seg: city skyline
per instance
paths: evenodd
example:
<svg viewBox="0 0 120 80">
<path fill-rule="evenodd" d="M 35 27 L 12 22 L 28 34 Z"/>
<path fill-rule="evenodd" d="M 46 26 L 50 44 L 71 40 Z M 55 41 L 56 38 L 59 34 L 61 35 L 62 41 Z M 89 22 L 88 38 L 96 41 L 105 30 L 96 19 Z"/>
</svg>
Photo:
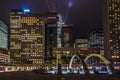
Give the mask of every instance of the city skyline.
<svg viewBox="0 0 120 80">
<path fill-rule="evenodd" d="M 0 6 L 1 4 L 0 11 L 1 11 L 0 16 L 0 75 L 0 79 L 5 80 L 9 79 L 14 80 L 18 79 L 21 80 L 41 80 L 39 79 L 48 80 L 89 80 L 113 80 L 111 79 L 120 80 L 120 13 L 120 0 L 91 0 L 93 1 L 87 0 L 33 0 L 28 1 L 16 0 L 18 1 L 10 0 L 5 0 L 0 2 Z"/>
<path fill-rule="evenodd" d="M 38 0 L 34 1 L 32 0 L 28 2 L 29 1 L 15 1 L 16 4 L 15 5 L 13 1 L 5 0 L 5 1 L 0 2 L 1 6 L 0 10 L 2 11 L 0 15 L 0 19 L 2 19 L 9 27 L 9 13 L 11 9 L 19 9 L 26 8 L 24 7 L 30 8 L 33 13 L 40 13 L 47 12 L 51 11 L 49 9 L 49 5 L 51 6 L 53 3 L 57 5 L 57 12 L 62 14 L 63 17 L 67 24 L 73 24 L 73 28 L 75 36 L 85 36 L 87 37 L 91 30 L 95 28 L 102 28 L 102 1 L 100 0 L 95 0 L 91 2 L 88 0 L 75 0 L 77 1 L 69 0 L 61 0 L 57 2 L 54 0 L 51 1 L 51 2 L 48 0 Z M 3 5 L 6 4 L 7 6 Z"/>
<path fill-rule="evenodd" d="M 101 13 L 103 12 L 103 17 L 104 17 L 102 21 L 103 21 L 103 27 L 104 25 L 103 29 L 104 33 L 105 47 L 106 45 L 105 49 L 110 49 L 110 48 L 112 49 L 112 53 L 111 54 L 109 50 L 106 51 L 105 56 L 109 54 L 110 56 L 114 51 L 114 55 L 109 57 L 109 59 L 114 58 L 114 56 L 118 58 L 119 52 L 119 44 L 118 46 L 119 42 L 118 43 L 119 39 L 119 34 L 118 36 L 119 30 L 119 13 L 118 15 L 119 11 L 119 4 L 116 3 L 119 3 L 119 0 L 115 0 L 115 1 L 112 0 L 104 3 L 102 7 L 103 7 Z M 46 39 L 45 41 L 47 42 L 44 42 L 48 45 L 47 48 L 50 47 L 48 48 L 50 49 L 45 51 L 51 52 L 50 53 L 51 55 L 52 51 L 48 51 L 51 50 L 52 50 L 52 48 L 57 46 L 57 48 L 61 48 L 62 47 L 61 40 L 61 28 L 59 27 L 63 27 L 61 25 L 65 23 L 65 20 L 67 20 L 67 17 L 70 18 L 67 16 L 63 16 L 61 13 L 58 17 L 59 11 L 59 9 L 60 5 L 59 7 L 60 3 L 58 6 L 58 2 L 54 1 L 56 2 L 50 2 L 46 0 L 45 3 L 46 3 L 46 7 L 48 7 L 48 9 L 40 12 L 43 14 L 45 15 L 43 16 L 47 16 L 43 18 L 46 20 L 47 20 L 46 27 L 45 29 L 46 33 L 44 34 Z M 31 9 L 27 8 L 23 7 L 25 8 L 20 8 L 22 10 L 27 10 L 23 12 L 24 15 L 25 13 L 26 15 L 26 11 L 31 13 L 30 14 L 35 13 L 35 14 L 39 14 L 35 12 L 30 10 Z M 73 7 L 73 2 L 69 0 L 68 3 L 68 7 L 71 8 Z M 74 34 L 73 36 L 75 37 L 74 40 L 76 37 L 75 35 L 78 35 L 80 34 L 75 34 L 73 33 L 75 32 L 71 33 Z M 86 27 L 86 31 L 89 30 L 87 34 L 88 34 L 90 30 L 87 28 Z M 18 28 L 19 26 L 18 24 L 17 26 L 15 22 L 16 27 L 14 28 Z M 73 31 L 75 29 L 75 27 L 73 23 L 73 29 L 74 27 Z M 79 28 L 78 29 L 79 32 L 76 31 L 76 33 L 80 33 Z M 51 25 L 51 21 L 52 23 L 56 26 Z M 117 39 L 116 40 L 114 43 L 113 39 Z M 11 23 L 11 15 L 10 17 L 10 23 Z M 12 24 L 10 24 L 10 30 L 11 28 L 11 26 Z M 80 38 L 80 36 L 77 36 L 78 37 L 76 38 Z M 17 9 L 13 9 L 15 10 L 18 10 L 19 8 Z M 17 14 L 15 13 L 17 12 L 13 13 L 11 14 Z M 16 18 L 18 16 L 15 16 L 15 20 Z M 54 28 L 55 26 L 59 28 Z M 78 14 L 78 18 L 75 19 L 78 19 L 79 17 L 79 16 Z M 114 46 L 115 49 L 113 49 L 113 46 Z M 47 13 L 49 12 L 49 14 L 45 14 Z M 58 18 L 58 22 L 56 22 L 57 20 Z M 20 14 L 19 12 L 16 13 Z M 73 19 L 72 16 L 71 19 Z M 63 22 L 60 21 L 63 20 Z M 52 26 L 53 28 L 53 29 L 51 28 Z M 108 43 L 112 42 L 111 43 L 111 44 Z M 75 9 L 78 10 L 80 9 Z M 68 10 L 68 12 L 67 15 L 69 12 Z M 11 44 L 11 39 L 10 42 Z M 112 44 L 113 44 L 115 45 L 111 45 Z M 53 1 L 55 0 L 51 0 Z M 62 9 L 61 7 L 60 9 Z M 29 15 L 28 13 L 27 16 L 28 15 Z M 80 20 L 76 20 L 78 21 Z M 67 36 L 69 36 L 68 34 Z M 94 40 L 96 40 L 95 38 Z M 21 22 L 20 23 L 21 25 Z M 61 24 L 58 24 L 59 23 Z"/>
</svg>

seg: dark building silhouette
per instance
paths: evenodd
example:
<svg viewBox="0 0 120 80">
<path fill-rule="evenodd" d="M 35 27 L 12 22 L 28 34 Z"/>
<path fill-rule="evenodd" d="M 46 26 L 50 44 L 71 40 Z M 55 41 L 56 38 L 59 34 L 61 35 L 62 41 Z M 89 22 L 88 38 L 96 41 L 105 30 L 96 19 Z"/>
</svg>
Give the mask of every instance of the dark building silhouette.
<svg viewBox="0 0 120 80">
<path fill-rule="evenodd" d="M 117 62 L 120 57 L 120 0 L 104 0 L 103 3 L 103 27 L 104 33 L 105 49 L 105 57 L 109 59 L 112 59 L 112 61 Z"/>
<path fill-rule="evenodd" d="M 57 13 L 46 13 L 45 18 L 46 16 L 46 21 L 45 34 L 45 46 L 46 44 L 45 49 L 45 59 L 51 59 L 52 57 L 52 49 L 53 47 L 57 47 Z"/>
<path fill-rule="evenodd" d="M 61 33 L 62 31 L 62 36 L 61 34 L 62 40 L 62 47 L 72 47 L 72 31 L 73 25 L 71 24 L 65 24 L 67 25 L 63 25 L 62 29 Z"/>
</svg>

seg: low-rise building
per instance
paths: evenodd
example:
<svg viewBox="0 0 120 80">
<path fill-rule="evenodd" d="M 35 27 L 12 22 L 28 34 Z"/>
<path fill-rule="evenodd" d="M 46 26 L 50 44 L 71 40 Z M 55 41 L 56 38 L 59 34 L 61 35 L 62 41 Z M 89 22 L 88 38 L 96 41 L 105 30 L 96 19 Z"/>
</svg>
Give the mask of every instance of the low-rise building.
<svg viewBox="0 0 120 80">
<path fill-rule="evenodd" d="M 53 48 L 53 57 L 56 58 L 57 56 L 57 54 L 61 54 L 61 58 L 63 59 L 64 62 L 64 60 L 69 62 L 72 57 L 74 54 L 81 55 L 84 57 L 88 56 L 90 54 L 100 54 L 100 48 Z"/>
<path fill-rule="evenodd" d="M 9 50 L 2 48 L 0 48 L 0 63 L 6 63 L 10 62 L 10 54 Z"/>
<path fill-rule="evenodd" d="M 86 38 L 79 38 L 81 39 L 76 39 L 74 45 L 75 48 L 88 48 L 88 39 Z"/>
</svg>

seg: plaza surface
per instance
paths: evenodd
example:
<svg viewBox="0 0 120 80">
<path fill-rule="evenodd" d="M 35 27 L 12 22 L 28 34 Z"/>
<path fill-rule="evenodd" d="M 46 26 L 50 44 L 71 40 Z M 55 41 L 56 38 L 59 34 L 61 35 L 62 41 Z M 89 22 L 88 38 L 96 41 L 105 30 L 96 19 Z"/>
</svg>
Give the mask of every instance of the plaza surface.
<svg viewBox="0 0 120 80">
<path fill-rule="evenodd" d="M 16 72 L 4 72 L 0 73 L 0 80 L 120 80 L 120 75 L 114 75 L 100 74 L 80 74 L 82 75 L 78 74 L 72 74 L 60 75 L 46 74 L 40 74 L 29 71 L 19 71 L 21 72 L 18 71 Z"/>
</svg>

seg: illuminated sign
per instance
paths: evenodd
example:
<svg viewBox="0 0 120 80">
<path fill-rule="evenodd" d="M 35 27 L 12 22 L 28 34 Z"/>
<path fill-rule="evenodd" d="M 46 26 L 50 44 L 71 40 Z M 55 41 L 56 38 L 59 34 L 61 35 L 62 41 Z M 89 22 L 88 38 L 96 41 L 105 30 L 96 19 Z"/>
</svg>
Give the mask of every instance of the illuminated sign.
<svg viewBox="0 0 120 80">
<path fill-rule="evenodd" d="M 24 13 L 30 13 L 30 9 L 24 8 L 23 9 Z"/>
<path fill-rule="evenodd" d="M 25 9 L 24 12 L 30 12 L 30 10 L 29 9 Z"/>
</svg>

